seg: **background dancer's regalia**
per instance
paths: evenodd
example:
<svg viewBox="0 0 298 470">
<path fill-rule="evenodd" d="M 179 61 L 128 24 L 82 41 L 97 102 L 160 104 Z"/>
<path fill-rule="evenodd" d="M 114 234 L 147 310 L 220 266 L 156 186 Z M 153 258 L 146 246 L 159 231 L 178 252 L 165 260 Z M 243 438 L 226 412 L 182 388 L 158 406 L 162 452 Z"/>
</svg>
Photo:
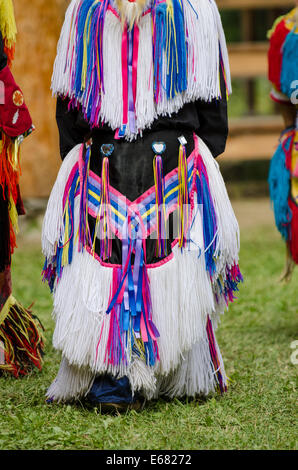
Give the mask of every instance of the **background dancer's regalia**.
<svg viewBox="0 0 298 470">
<path fill-rule="evenodd" d="M 46 392 L 49 400 L 63 401 L 86 396 L 94 403 L 131 403 L 139 393 L 148 399 L 162 395 L 181 397 L 226 390 L 227 380 L 221 355 L 214 334 L 220 316 L 232 300 L 242 278 L 238 265 L 239 229 L 215 157 L 224 151 L 227 135 L 227 95 L 232 90 L 226 44 L 218 8 L 213 0 L 122 1 L 104 0 L 73 0 L 68 8 L 58 47 L 52 81 L 52 90 L 57 99 L 57 118 L 63 163 L 49 200 L 43 226 L 42 244 L 46 260 L 43 273 L 53 292 L 56 326 L 53 339 L 54 347 L 62 352 L 62 363 L 56 379 Z"/>
<path fill-rule="evenodd" d="M 278 103 L 284 118 L 286 128 L 281 135 L 279 145 L 271 161 L 269 177 L 270 196 L 273 203 L 276 225 L 286 243 L 287 249 L 287 260 L 285 272 L 281 279 L 290 280 L 293 269 L 298 262 L 298 105 L 298 6 L 288 14 L 278 19 L 269 33 L 270 42 L 269 57 L 269 79 L 273 85 L 271 93 L 271 98 Z"/>
<path fill-rule="evenodd" d="M 18 230 L 18 216 L 25 213 L 19 189 L 19 176 L 20 172 L 19 161 L 20 145 L 23 140 L 33 129 L 31 118 L 20 89 L 16 84 L 10 69 L 14 54 L 16 34 L 16 28 L 12 0 L 0 0 L 0 374 L 5 371 L 11 373 L 16 377 L 25 375 L 35 366 L 41 369 L 42 360 L 43 340 L 36 322 L 30 311 L 26 309 L 12 297 L 11 274 L 11 256 L 16 246 L 16 234 Z"/>
</svg>

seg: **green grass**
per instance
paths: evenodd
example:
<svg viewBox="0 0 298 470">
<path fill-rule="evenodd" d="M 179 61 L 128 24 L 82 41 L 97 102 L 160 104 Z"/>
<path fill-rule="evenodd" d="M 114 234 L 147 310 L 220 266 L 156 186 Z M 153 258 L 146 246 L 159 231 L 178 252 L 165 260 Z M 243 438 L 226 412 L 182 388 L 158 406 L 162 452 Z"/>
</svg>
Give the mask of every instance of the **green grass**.
<svg viewBox="0 0 298 470">
<path fill-rule="evenodd" d="M 59 354 L 52 349 L 51 340 L 54 325 L 51 316 L 51 298 L 45 285 L 40 283 L 40 273 L 42 262 L 38 244 L 30 244 L 18 250 L 14 257 L 14 294 L 27 306 L 35 299 L 35 309 L 46 328 L 46 353 L 43 372 L 35 372 L 21 380 L 5 377 L 0 378 L 1 395 L 0 402 L 0 449 L 143 449 L 180 449 L 293 449 L 297 447 L 295 428 L 297 366 L 290 363 L 291 342 L 297 339 L 297 293 L 298 269 L 290 285 L 282 285 L 277 282 L 284 260 L 284 247 L 274 227 L 261 227 L 242 233 L 241 264 L 245 280 L 237 301 L 224 316 L 218 332 L 218 338 L 225 361 L 227 372 L 232 382 L 227 394 L 188 402 L 159 400 L 148 404 L 142 413 L 131 412 L 115 417 L 100 414 L 97 409 L 88 409 L 82 402 L 75 405 L 46 405 L 44 396 L 46 389 L 54 377 L 59 365 Z"/>
</svg>

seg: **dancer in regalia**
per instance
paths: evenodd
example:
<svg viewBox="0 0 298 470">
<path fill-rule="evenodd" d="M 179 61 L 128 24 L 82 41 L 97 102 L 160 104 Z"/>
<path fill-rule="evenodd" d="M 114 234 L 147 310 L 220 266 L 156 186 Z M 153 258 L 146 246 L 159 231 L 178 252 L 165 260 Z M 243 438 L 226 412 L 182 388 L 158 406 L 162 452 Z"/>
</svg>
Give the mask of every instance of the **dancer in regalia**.
<svg viewBox="0 0 298 470">
<path fill-rule="evenodd" d="M 10 373 L 17 377 L 25 375 L 35 366 L 41 369 L 42 361 L 43 340 L 39 327 L 30 311 L 25 309 L 12 295 L 11 271 L 11 256 L 16 246 L 16 234 L 18 230 L 18 215 L 25 214 L 19 188 L 19 182 L 20 168 L 19 163 L 21 142 L 33 129 L 32 121 L 21 91 L 14 79 L 10 69 L 14 54 L 16 34 L 16 26 L 14 16 L 12 0 L 0 0 L 0 375 L 4 372 Z"/>
<path fill-rule="evenodd" d="M 139 395 L 148 399 L 160 396 L 179 397 L 227 391 L 227 379 L 221 354 L 214 333 L 222 313 L 234 297 L 242 277 L 238 266 L 239 228 L 215 157 L 224 152 L 227 135 L 227 96 L 232 91 L 225 38 L 218 9 L 214 0 L 72 0 L 67 11 L 59 42 L 52 80 L 52 90 L 57 99 L 57 120 L 60 133 L 60 146 L 63 162 L 49 200 L 43 226 L 42 245 L 46 259 L 43 274 L 53 293 L 56 325 L 53 339 L 54 347 L 62 353 L 62 362 L 57 377 L 47 391 L 48 401 L 65 401 L 85 397 L 93 403 L 112 403 L 119 406 L 132 405 Z"/>
<path fill-rule="evenodd" d="M 290 281 L 294 266 L 298 263 L 298 105 L 298 6 L 290 12 L 277 20 L 269 34 L 270 41 L 269 58 L 269 79 L 272 83 L 271 98 L 278 103 L 278 108 L 283 117 L 285 128 L 281 134 L 279 145 L 271 161 L 269 177 L 270 196 L 273 204 L 276 225 L 286 243 L 287 258 L 285 271 L 280 280 Z"/>
</svg>

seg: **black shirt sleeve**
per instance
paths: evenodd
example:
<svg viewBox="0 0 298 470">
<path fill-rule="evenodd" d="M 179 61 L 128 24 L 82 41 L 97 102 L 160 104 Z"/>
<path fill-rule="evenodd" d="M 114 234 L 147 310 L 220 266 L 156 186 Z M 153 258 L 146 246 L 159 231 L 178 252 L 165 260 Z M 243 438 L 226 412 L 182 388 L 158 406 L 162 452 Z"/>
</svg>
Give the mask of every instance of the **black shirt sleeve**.
<svg viewBox="0 0 298 470">
<path fill-rule="evenodd" d="M 197 131 L 198 136 L 203 140 L 208 147 L 215 158 L 224 152 L 228 135 L 228 125 L 227 102 L 227 97 L 225 81 L 222 70 L 220 74 L 221 82 L 221 88 L 222 100 L 214 100 L 211 102 L 206 102 L 199 100 L 196 104 L 197 111 L 200 125 Z"/>
<path fill-rule="evenodd" d="M 57 101 L 56 112 L 56 118 L 59 132 L 60 140 L 60 152 L 62 160 L 63 160 L 72 148 L 78 144 L 84 142 L 86 138 L 90 133 L 90 128 L 88 124 L 85 120 L 81 111 L 79 110 L 68 109 L 69 100 L 58 97 Z"/>
</svg>

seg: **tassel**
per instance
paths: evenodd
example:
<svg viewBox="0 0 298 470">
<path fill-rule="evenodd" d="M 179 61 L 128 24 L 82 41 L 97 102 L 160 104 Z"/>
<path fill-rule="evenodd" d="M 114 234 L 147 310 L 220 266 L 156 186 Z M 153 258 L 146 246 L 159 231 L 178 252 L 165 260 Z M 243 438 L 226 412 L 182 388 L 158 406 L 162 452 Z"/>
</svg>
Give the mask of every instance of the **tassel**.
<svg viewBox="0 0 298 470">
<path fill-rule="evenodd" d="M 181 93 L 187 89 L 187 62 L 186 41 L 184 25 L 184 15 L 181 0 L 167 0 L 167 19 L 166 46 L 167 68 L 167 81 L 166 86 L 167 98 L 170 99 L 174 98 L 177 94 Z"/>
<path fill-rule="evenodd" d="M 159 155 L 155 155 L 153 162 L 154 179 L 155 183 L 156 207 L 156 230 L 157 234 L 156 247 L 156 258 L 162 258 L 167 256 L 167 236 L 166 213 L 166 208 L 164 190 L 165 192 L 164 183 L 163 170 L 163 166 L 162 157 Z"/>
<path fill-rule="evenodd" d="M 166 18 L 167 12 L 167 7 L 165 3 L 159 3 L 153 10 L 153 46 L 154 68 L 154 98 L 156 103 L 159 103 L 160 99 L 161 89 L 163 85 L 162 83 L 163 61 L 163 52 L 166 47 L 166 26 L 167 22 Z"/>
<path fill-rule="evenodd" d="M 112 241 L 111 218 L 110 193 L 109 180 L 109 157 L 104 157 L 102 162 L 101 183 L 101 187 L 100 200 L 96 222 L 93 240 L 93 252 L 95 252 L 95 244 L 97 236 L 99 235 L 100 241 L 100 258 L 104 261 L 110 258 L 112 254 Z"/>
<path fill-rule="evenodd" d="M 188 170 L 186 152 L 185 145 L 181 144 L 179 148 L 179 159 L 178 168 L 179 188 L 178 198 L 179 216 L 179 248 L 185 247 L 186 242 L 187 238 L 187 232 L 189 228 L 190 207 L 189 205 L 190 203 L 188 189 Z"/>
<path fill-rule="evenodd" d="M 84 157 L 84 146 L 82 146 L 79 159 L 79 165 L 80 187 L 80 211 L 79 234 L 79 245 L 78 247 L 79 251 L 83 251 L 83 248 L 89 244 L 89 235 L 88 212 L 88 178 L 89 172 L 91 151 L 91 147 L 88 146 Z"/>
<path fill-rule="evenodd" d="M 23 376 L 29 373 L 34 366 L 41 370 L 42 366 L 42 358 L 44 346 L 44 339 L 42 335 L 39 331 L 34 317 L 29 310 L 24 309 L 11 295 L 6 302 L 0 313 L 0 338 L 3 345 L 5 363 L 0 365 L 0 371 L 12 373 L 15 377 Z"/>
<path fill-rule="evenodd" d="M 157 104 L 160 99 L 161 87 L 166 88 L 167 99 L 172 99 L 178 94 L 187 89 L 187 57 L 183 7 L 180 0 L 167 0 L 166 3 L 161 3 L 156 5 L 153 17 L 153 42 L 154 64 L 154 97 Z M 166 65 L 166 83 L 162 84 L 163 69 Z M 165 53 L 167 63 L 163 65 L 163 56 Z"/>
<path fill-rule="evenodd" d="M 83 110 L 86 119 L 94 125 L 98 125 L 101 96 L 101 91 L 104 92 L 102 45 L 103 39 L 103 33 L 105 17 L 109 2 L 109 0 L 105 0 L 102 2 L 94 2 L 94 0 L 88 0 L 83 2 L 79 10 L 76 19 L 76 32 L 75 30 L 77 48 L 76 65 L 73 71 L 74 93 L 76 98 L 75 103 L 79 101 L 84 103 Z"/>
</svg>

